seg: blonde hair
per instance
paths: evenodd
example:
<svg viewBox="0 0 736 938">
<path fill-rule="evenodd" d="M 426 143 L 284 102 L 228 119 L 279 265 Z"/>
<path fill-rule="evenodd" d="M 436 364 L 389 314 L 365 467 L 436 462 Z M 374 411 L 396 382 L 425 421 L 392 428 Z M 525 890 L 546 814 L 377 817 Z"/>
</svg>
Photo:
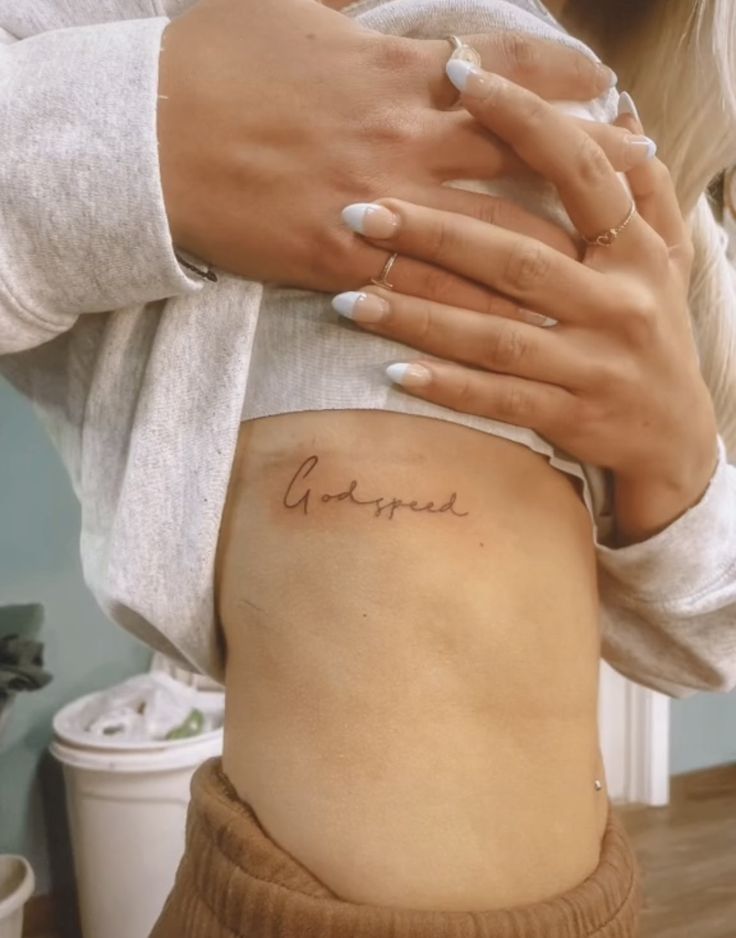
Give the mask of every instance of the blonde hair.
<svg viewBox="0 0 736 938">
<path fill-rule="evenodd" d="M 638 106 L 646 132 L 658 142 L 659 153 L 673 175 L 680 205 L 689 222 L 696 253 L 689 299 L 695 337 L 700 351 L 702 372 L 713 397 L 719 426 L 732 458 L 736 457 L 736 271 L 726 255 L 727 238 L 714 215 L 705 190 L 713 178 L 736 160 L 736 1 L 726 0 L 571 0 L 571 21 L 620 77 L 619 87 L 630 92 Z"/>
</svg>

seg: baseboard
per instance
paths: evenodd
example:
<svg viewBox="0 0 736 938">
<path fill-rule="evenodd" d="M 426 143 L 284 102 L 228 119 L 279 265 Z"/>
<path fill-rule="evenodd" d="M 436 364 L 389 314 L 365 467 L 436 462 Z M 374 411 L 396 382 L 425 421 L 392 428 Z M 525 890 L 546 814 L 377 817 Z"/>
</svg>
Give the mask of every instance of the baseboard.
<svg viewBox="0 0 736 938">
<path fill-rule="evenodd" d="M 672 776 L 670 780 L 671 798 L 673 802 L 690 801 L 702 801 L 736 792 L 736 763 L 728 763 L 690 772 Z"/>
</svg>

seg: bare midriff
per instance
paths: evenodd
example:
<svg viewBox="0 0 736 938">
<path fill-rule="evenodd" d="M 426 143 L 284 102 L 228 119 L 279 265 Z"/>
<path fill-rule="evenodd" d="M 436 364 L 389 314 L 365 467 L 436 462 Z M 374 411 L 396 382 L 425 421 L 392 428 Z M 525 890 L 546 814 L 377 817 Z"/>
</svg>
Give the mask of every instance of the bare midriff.
<svg viewBox="0 0 736 938">
<path fill-rule="evenodd" d="M 599 655 L 598 601 L 591 522 L 574 481 L 526 447 L 446 421 L 375 411 L 323 411 L 264 418 L 242 424 L 218 550 L 218 609 L 227 645 L 224 771 L 271 838 L 342 898 L 352 901 L 402 908 L 479 911 L 540 901 L 576 886 L 597 867 L 608 805 L 596 723 Z"/>
</svg>

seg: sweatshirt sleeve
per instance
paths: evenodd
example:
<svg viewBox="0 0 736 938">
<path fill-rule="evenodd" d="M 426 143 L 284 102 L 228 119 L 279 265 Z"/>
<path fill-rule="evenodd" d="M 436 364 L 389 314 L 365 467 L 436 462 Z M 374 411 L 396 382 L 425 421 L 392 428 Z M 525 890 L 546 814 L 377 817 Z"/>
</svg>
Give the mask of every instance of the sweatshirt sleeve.
<svg viewBox="0 0 736 938">
<path fill-rule="evenodd" d="M 56 30 L 0 45 L 0 124 L 4 144 L 0 148 L 0 355 L 40 345 L 71 327 L 80 314 L 120 308 L 201 290 L 202 280 L 188 275 L 178 262 L 171 240 L 160 181 L 156 125 L 159 54 L 166 17 L 155 17 Z"/>
<path fill-rule="evenodd" d="M 108 23 L 118 21 L 166 16 L 172 18 L 182 13 L 194 4 L 197 0 L 103 0 L 27 0 L 23 2 L 16 0 L 0 0 L 0 27 L 18 39 L 23 39 L 40 33 L 69 27 Z"/>
<path fill-rule="evenodd" d="M 728 692 L 736 687 L 736 467 L 727 464 L 725 449 L 721 441 L 718 465 L 709 486 L 700 502 L 666 529 L 645 542 L 618 549 L 598 546 L 601 593 L 603 608 L 602 639 L 603 657 L 617 670 L 637 682 L 675 697 L 687 697 L 700 690 Z"/>
</svg>

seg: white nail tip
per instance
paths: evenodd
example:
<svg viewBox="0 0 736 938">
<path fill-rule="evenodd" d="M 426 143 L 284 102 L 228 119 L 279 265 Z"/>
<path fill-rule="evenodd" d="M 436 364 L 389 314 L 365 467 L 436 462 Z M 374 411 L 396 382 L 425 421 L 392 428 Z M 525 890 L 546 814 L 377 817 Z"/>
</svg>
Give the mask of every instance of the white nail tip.
<svg viewBox="0 0 736 938">
<path fill-rule="evenodd" d="M 394 363 L 386 367 L 386 373 L 390 380 L 395 383 L 402 384 L 409 368 L 409 363 Z"/>
<path fill-rule="evenodd" d="M 357 233 L 364 234 L 363 225 L 365 217 L 371 209 L 376 207 L 371 203 L 353 203 L 344 208 L 341 213 L 344 223 L 352 230 Z"/>
<path fill-rule="evenodd" d="M 638 110 L 632 97 L 628 92 L 622 92 L 619 97 L 618 108 L 618 117 L 627 114 L 632 115 L 635 119 L 641 123 L 641 121 Z"/>
<path fill-rule="evenodd" d="M 355 307 L 359 300 L 365 298 L 366 294 L 355 291 L 349 291 L 338 294 L 332 298 L 331 303 L 334 310 L 339 314 L 347 318 L 353 319 Z"/>
<path fill-rule="evenodd" d="M 465 61 L 461 59 L 450 59 L 447 63 L 445 67 L 446 74 L 452 83 L 460 92 L 464 91 L 467 81 L 469 75 L 479 72 L 477 68 L 473 63 Z"/>
</svg>

